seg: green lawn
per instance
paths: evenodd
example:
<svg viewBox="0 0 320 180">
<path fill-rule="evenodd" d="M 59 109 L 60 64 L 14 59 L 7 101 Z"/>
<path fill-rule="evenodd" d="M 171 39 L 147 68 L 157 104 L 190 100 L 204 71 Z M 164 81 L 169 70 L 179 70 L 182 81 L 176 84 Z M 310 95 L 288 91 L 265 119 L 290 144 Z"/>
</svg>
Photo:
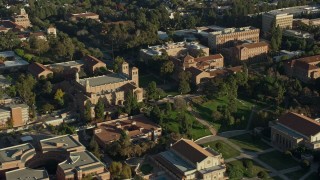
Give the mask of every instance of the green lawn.
<svg viewBox="0 0 320 180">
<path fill-rule="evenodd" d="M 263 167 L 259 164 L 252 160 L 247 159 L 240 159 L 242 160 L 237 160 L 229 162 L 227 165 L 227 167 L 231 165 L 232 166 L 240 167 L 241 168 L 243 172 L 243 176 L 246 177 L 250 178 L 257 177 L 257 175 L 260 171 L 264 171 L 268 172 L 268 170 Z M 252 169 L 246 169 L 243 164 L 243 162 L 244 160 L 248 160 L 252 162 L 253 164 L 253 165 Z"/>
<path fill-rule="evenodd" d="M 211 134 L 209 130 L 204 126 L 197 121 L 196 121 L 194 117 L 188 113 L 187 112 L 187 116 L 191 119 L 193 123 L 192 124 L 191 134 L 193 139 L 195 140 L 200 138 Z M 164 122 L 165 126 L 169 132 L 174 132 L 179 133 L 180 129 L 179 130 L 180 124 L 181 123 L 177 121 L 177 117 L 178 113 L 175 111 L 171 111 L 167 116 L 166 114 Z"/>
<path fill-rule="evenodd" d="M 153 169 L 153 167 L 149 164 L 144 164 L 142 165 L 141 165 L 140 169 L 143 174 L 146 175 L 151 173 Z"/>
<path fill-rule="evenodd" d="M 277 170 L 281 170 L 294 167 L 299 165 L 298 162 L 293 159 L 293 158 L 286 156 L 282 153 L 278 151 L 272 151 L 267 153 L 261 154 L 258 156 L 258 160 L 259 159 L 267 164 L 271 166 L 275 169 Z"/>
<path fill-rule="evenodd" d="M 216 140 L 218 141 L 215 141 L 203 144 L 204 147 L 207 147 L 208 146 L 213 149 L 221 153 L 222 153 L 223 158 L 226 159 L 232 158 L 236 157 L 240 155 L 240 152 L 224 142 L 220 140 Z M 222 144 L 222 148 L 220 149 L 219 150 L 216 146 L 217 143 L 221 143 Z"/>
<path fill-rule="evenodd" d="M 293 180 L 297 180 L 301 178 L 303 176 L 309 171 L 305 169 L 300 169 L 300 170 L 285 174 L 285 177 L 286 175 L 289 179 Z"/>
<path fill-rule="evenodd" d="M 249 134 L 244 134 L 239 136 L 231 137 L 229 140 L 240 147 L 245 150 L 254 151 L 261 151 L 270 148 L 270 146 L 264 142 L 259 138 L 252 135 L 248 133 Z"/>
<path fill-rule="evenodd" d="M 147 87 L 150 82 L 155 81 L 157 85 L 164 83 L 159 79 L 153 75 L 151 74 L 146 74 L 148 75 L 139 76 L 139 81 L 140 87 L 144 87 L 143 88 Z"/>
<path fill-rule="evenodd" d="M 217 130 L 224 131 L 235 129 L 242 129 L 246 127 L 247 126 L 247 122 L 249 118 L 253 104 L 250 102 L 243 100 L 238 99 L 236 102 L 237 108 L 237 112 L 235 113 L 235 117 L 240 120 L 237 124 L 237 125 L 232 127 L 228 127 L 220 122 L 214 122 L 212 116 L 212 112 L 217 110 L 218 105 L 219 106 L 227 106 L 228 101 L 226 97 L 222 97 L 214 100 L 211 100 L 200 105 L 194 104 L 194 106 L 199 113 L 202 118 L 212 123 L 212 124 Z M 243 116 L 244 121 L 241 121 L 241 120 Z"/>
<path fill-rule="evenodd" d="M 312 173 L 305 179 L 310 180 L 319 180 L 320 179 L 319 175 L 315 172 Z"/>
</svg>

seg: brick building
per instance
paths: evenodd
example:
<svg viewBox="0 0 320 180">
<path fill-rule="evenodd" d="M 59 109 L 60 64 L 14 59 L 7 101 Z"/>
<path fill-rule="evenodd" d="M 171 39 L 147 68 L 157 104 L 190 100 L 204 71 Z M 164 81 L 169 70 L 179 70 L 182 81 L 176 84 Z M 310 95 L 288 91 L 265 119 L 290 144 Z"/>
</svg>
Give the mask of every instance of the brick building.
<svg viewBox="0 0 320 180">
<path fill-rule="evenodd" d="M 210 48 L 211 49 L 219 53 L 221 49 L 224 48 L 232 47 L 236 41 L 240 41 L 249 40 L 253 42 L 259 42 L 259 35 L 260 31 L 258 28 L 250 27 L 243 27 L 239 28 L 226 28 L 220 31 L 216 31 L 208 33 L 208 44 Z"/>
<path fill-rule="evenodd" d="M 27 28 L 31 26 L 31 23 L 29 19 L 28 15 L 25 10 L 25 9 L 22 8 L 20 11 L 20 14 L 16 15 L 13 16 L 12 19 L 14 23 L 18 25 L 24 27 L 22 28 Z"/>
<path fill-rule="evenodd" d="M 315 55 L 317 56 L 313 56 L 296 59 L 288 61 L 284 63 L 284 67 L 286 74 L 290 77 L 295 77 L 302 81 L 307 83 L 312 81 L 320 77 L 320 66 L 319 68 L 320 60 L 320 55 Z"/>
</svg>

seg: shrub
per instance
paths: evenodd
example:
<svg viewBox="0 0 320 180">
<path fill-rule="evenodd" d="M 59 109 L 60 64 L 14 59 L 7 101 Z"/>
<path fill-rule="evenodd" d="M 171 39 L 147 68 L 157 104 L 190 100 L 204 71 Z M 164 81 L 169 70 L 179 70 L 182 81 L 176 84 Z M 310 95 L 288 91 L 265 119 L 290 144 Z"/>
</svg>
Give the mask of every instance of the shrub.
<svg viewBox="0 0 320 180">
<path fill-rule="evenodd" d="M 22 57 L 29 62 L 32 60 L 33 56 L 32 54 L 26 54 Z"/>
<path fill-rule="evenodd" d="M 300 164 L 302 168 L 306 169 L 310 168 L 310 162 L 307 160 L 303 160 Z"/>
<path fill-rule="evenodd" d="M 246 159 L 244 160 L 243 161 L 243 166 L 247 169 L 251 169 L 253 166 L 253 162 L 251 160 L 247 159 Z"/>
<path fill-rule="evenodd" d="M 292 151 L 287 150 L 287 152 L 286 150 L 284 154 L 286 154 L 284 155 L 291 158 L 293 156 L 291 152 Z"/>
<path fill-rule="evenodd" d="M 215 145 L 215 147 L 219 150 L 221 150 L 223 146 L 224 145 L 220 142 L 217 142 Z"/>
<path fill-rule="evenodd" d="M 14 50 L 17 55 L 21 57 L 23 57 L 25 54 L 23 49 L 16 49 Z"/>
<path fill-rule="evenodd" d="M 260 171 L 257 175 L 259 178 L 264 179 L 268 178 L 268 173 L 264 171 Z"/>
</svg>

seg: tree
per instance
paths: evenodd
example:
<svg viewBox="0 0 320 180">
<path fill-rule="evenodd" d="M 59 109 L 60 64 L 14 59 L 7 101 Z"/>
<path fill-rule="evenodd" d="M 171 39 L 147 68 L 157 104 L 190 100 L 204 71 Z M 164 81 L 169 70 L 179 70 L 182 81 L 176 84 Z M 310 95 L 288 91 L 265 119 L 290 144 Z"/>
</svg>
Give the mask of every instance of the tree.
<svg viewBox="0 0 320 180">
<path fill-rule="evenodd" d="M 130 179 L 131 177 L 131 173 L 132 175 L 131 170 L 131 169 L 129 165 L 123 164 L 121 174 L 121 178 L 124 179 Z"/>
<path fill-rule="evenodd" d="M 56 102 L 57 102 L 59 106 L 63 106 L 64 104 L 64 97 L 65 93 L 60 89 L 57 89 L 57 90 L 54 96 L 54 100 L 56 100 Z"/>
<path fill-rule="evenodd" d="M 166 113 L 168 113 L 172 111 L 172 107 L 170 102 L 166 102 L 166 108 L 165 106 Z"/>
<path fill-rule="evenodd" d="M 31 36 L 29 41 L 30 47 L 31 48 L 35 50 L 38 54 L 39 55 L 40 55 L 48 51 L 50 47 L 48 41 L 47 41 L 43 39 L 39 39 L 34 36 Z"/>
<path fill-rule="evenodd" d="M 162 115 L 162 114 L 160 109 L 157 105 L 153 107 L 150 113 L 150 116 L 151 120 L 155 122 L 156 123 L 161 123 L 163 118 Z"/>
<path fill-rule="evenodd" d="M 260 171 L 257 175 L 259 178 L 263 179 L 267 179 L 268 177 L 268 173 L 264 171 Z"/>
<path fill-rule="evenodd" d="M 112 161 L 112 162 L 110 166 L 109 170 L 112 176 L 112 177 L 117 178 L 119 177 L 122 171 L 122 163 L 120 162 Z"/>
<path fill-rule="evenodd" d="M 100 159 L 100 155 L 101 156 L 99 152 L 99 146 L 95 139 L 94 140 L 94 136 L 93 135 L 90 141 L 89 148 L 89 149 L 93 154 L 95 156 Z"/>
<path fill-rule="evenodd" d="M 162 63 L 160 70 L 160 72 L 162 76 L 166 76 L 170 75 L 173 71 L 174 69 L 174 65 L 172 61 L 164 61 L 166 62 Z"/>
<path fill-rule="evenodd" d="M 190 85 L 189 82 L 185 81 L 187 80 L 182 80 L 181 82 L 180 80 L 179 87 L 179 91 L 181 94 L 185 94 L 191 91 Z"/>
<path fill-rule="evenodd" d="M 102 100 L 103 99 L 99 99 L 96 105 L 95 106 L 95 117 L 100 120 L 102 120 L 104 118 L 105 106 Z"/>
<path fill-rule="evenodd" d="M 47 103 L 43 105 L 42 108 L 42 112 L 45 113 L 50 113 L 54 110 L 54 106 L 52 104 L 48 103 Z"/>
<path fill-rule="evenodd" d="M 85 121 L 90 122 L 92 120 L 91 109 L 92 105 L 90 101 L 87 101 L 85 104 L 84 110 L 83 113 L 83 117 Z"/>
<path fill-rule="evenodd" d="M 51 94 L 52 90 L 52 85 L 50 81 L 46 81 L 43 86 L 42 88 L 42 92 L 46 94 Z"/>
<path fill-rule="evenodd" d="M 136 115 L 134 114 L 139 114 L 140 112 L 139 106 L 137 100 L 137 98 L 132 94 L 134 93 L 127 93 L 126 96 L 124 103 L 124 108 L 125 112 L 131 115 L 133 114 Z"/>
<path fill-rule="evenodd" d="M 33 106 L 35 103 L 35 98 L 36 96 L 34 92 L 33 92 L 36 82 L 36 80 L 31 76 L 33 75 L 25 75 L 23 74 L 19 76 L 18 80 L 15 85 L 18 93 L 21 98 L 25 101 L 28 106 L 33 107 Z"/>
<path fill-rule="evenodd" d="M 117 56 L 114 60 L 113 67 L 113 71 L 117 73 L 119 73 L 121 69 L 122 64 L 126 61 L 121 57 Z"/>
<path fill-rule="evenodd" d="M 148 85 L 147 90 L 146 88 L 147 94 L 147 98 L 149 99 L 154 99 L 152 100 L 157 99 L 158 99 L 158 96 L 157 85 L 155 81 L 151 81 Z"/>
</svg>

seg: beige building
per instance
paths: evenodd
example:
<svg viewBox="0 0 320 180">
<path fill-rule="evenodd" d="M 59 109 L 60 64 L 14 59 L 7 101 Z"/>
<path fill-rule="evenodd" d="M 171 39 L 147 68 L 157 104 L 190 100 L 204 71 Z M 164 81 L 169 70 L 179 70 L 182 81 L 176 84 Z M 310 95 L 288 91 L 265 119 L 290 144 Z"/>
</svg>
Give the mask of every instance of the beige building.
<svg viewBox="0 0 320 180">
<path fill-rule="evenodd" d="M 170 42 L 168 43 L 163 44 L 165 45 L 150 46 L 146 49 L 141 49 L 140 52 L 140 58 L 146 61 L 147 61 L 153 58 L 153 57 L 162 55 L 162 54 L 167 52 L 168 56 L 177 57 L 183 55 L 189 54 L 193 56 L 197 57 L 199 53 L 203 53 L 204 57 L 209 55 L 209 48 L 200 44 L 196 42 L 178 42 L 174 43 Z"/>
<path fill-rule="evenodd" d="M 90 101 L 93 105 L 97 103 L 100 98 L 104 101 L 105 105 L 109 106 L 112 105 L 122 105 L 125 99 L 127 93 L 132 93 L 137 99 L 140 103 L 143 99 L 143 89 L 139 87 L 139 79 L 138 68 L 135 67 L 129 68 L 129 63 L 125 62 L 121 65 L 120 73 L 116 73 L 110 72 L 110 74 L 106 75 L 87 78 L 83 79 L 79 79 L 79 77 L 77 74 L 76 84 L 83 93 L 81 98 L 77 100 L 80 102 L 80 106 L 83 107 L 87 101 Z"/>
<path fill-rule="evenodd" d="M 51 138 L 40 140 L 39 145 L 40 149 L 38 151 L 29 143 L 11 147 L 0 149 L 0 157 L 2 172 L 6 175 L 1 176 L 0 179 L 15 180 L 26 180 L 30 179 L 49 180 L 49 176 L 47 170 L 43 169 L 39 171 L 39 167 L 43 167 L 51 161 L 58 162 L 56 173 L 54 179 L 63 180 L 80 180 L 89 175 L 98 180 L 110 180 L 110 174 L 103 163 L 87 150 L 85 148 L 79 141 L 77 135 L 64 135 Z"/>
<path fill-rule="evenodd" d="M 234 46 L 235 42 L 241 40 L 239 41 L 249 40 L 253 42 L 259 42 L 259 35 L 260 31 L 258 28 L 250 27 L 243 27 L 239 28 L 226 28 L 220 31 L 216 31 L 208 33 L 208 43 L 209 47 L 215 51 L 219 52 L 222 48 L 226 48 Z"/>
<path fill-rule="evenodd" d="M 293 23 L 293 16 L 292 14 L 277 12 L 279 11 L 271 11 L 267 13 L 264 13 L 262 16 L 262 31 L 265 33 L 269 33 L 269 32 L 273 25 L 274 23 L 276 26 L 276 27 L 278 26 L 283 29 L 292 29 Z"/>
<path fill-rule="evenodd" d="M 293 22 L 293 26 L 296 27 L 301 24 L 312 26 L 319 26 L 320 24 L 320 18 L 312 19 L 300 18 L 302 19 L 294 19 Z"/>
<path fill-rule="evenodd" d="M 87 13 L 82 13 L 72 14 L 69 16 L 69 20 L 72 21 L 77 21 L 81 19 L 91 19 L 99 21 L 99 15 L 95 13 L 89 12 L 85 12 Z"/>
<path fill-rule="evenodd" d="M 164 171 L 164 173 L 174 180 L 198 179 L 209 180 L 223 180 L 228 178 L 225 176 L 226 168 L 222 155 L 216 152 L 209 148 L 203 148 L 194 142 L 190 140 L 185 139 L 181 139 L 170 147 L 170 150 L 160 153 L 152 157 L 153 162 L 160 168 Z"/>
<path fill-rule="evenodd" d="M 27 28 L 31 26 L 31 23 L 29 19 L 28 15 L 25 10 L 25 9 L 22 8 L 20 11 L 20 14 L 16 15 L 15 14 L 12 18 L 14 23 L 18 25 L 24 27 L 22 28 Z"/>
<path fill-rule="evenodd" d="M 9 123 L 8 123 L 10 120 L 13 127 L 17 127 L 21 126 L 26 125 L 29 119 L 29 108 L 27 105 L 23 104 L 14 104 L 16 105 L 11 105 L 4 107 L 0 108 L 0 127 L 7 127 Z"/>
<path fill-rule="evenodd" d="M 146 140 L 157 141 L 158 137 L 160 137 L 162 133 L 162 128 L 158 125 L 154 123 L 143 115 L 139 115 L 131 117 L 132 116 L 105 122 L 97 124 L 97 128 L 94 131 L 94 135 L 95 139 L 101 147 L 106 147 L 107 144 L 111 143 L 120 139 L 122 131 L 125 131 L 128 136 L 129 136 L 131 141 L 144 141 Z"/>
<path fill-rule="evenodd" d="M 284 63 L 284 67 L 286 74 L 290 77 L 295 77 L 302 81 L 306 83 L 311 82 L 320 77 L 320 67 L 316 66 L 319 64 L 320 64 L 320 55 L 315 55 L 317 56 L 312 56 L 288 61 Z"/>
<path fill-rule="evenodd" d="M 277 120 L 275 124 L 271 124 L 271 141 L 273 145 L 283 150 L 288 150 L 296 148 L 300 145 L 304 145 L 308 148 L 313 150 L 320 149 L 320 123 L 311 118 L 295 113 L 291 112 L 283 115 Z"/>
</svg>

